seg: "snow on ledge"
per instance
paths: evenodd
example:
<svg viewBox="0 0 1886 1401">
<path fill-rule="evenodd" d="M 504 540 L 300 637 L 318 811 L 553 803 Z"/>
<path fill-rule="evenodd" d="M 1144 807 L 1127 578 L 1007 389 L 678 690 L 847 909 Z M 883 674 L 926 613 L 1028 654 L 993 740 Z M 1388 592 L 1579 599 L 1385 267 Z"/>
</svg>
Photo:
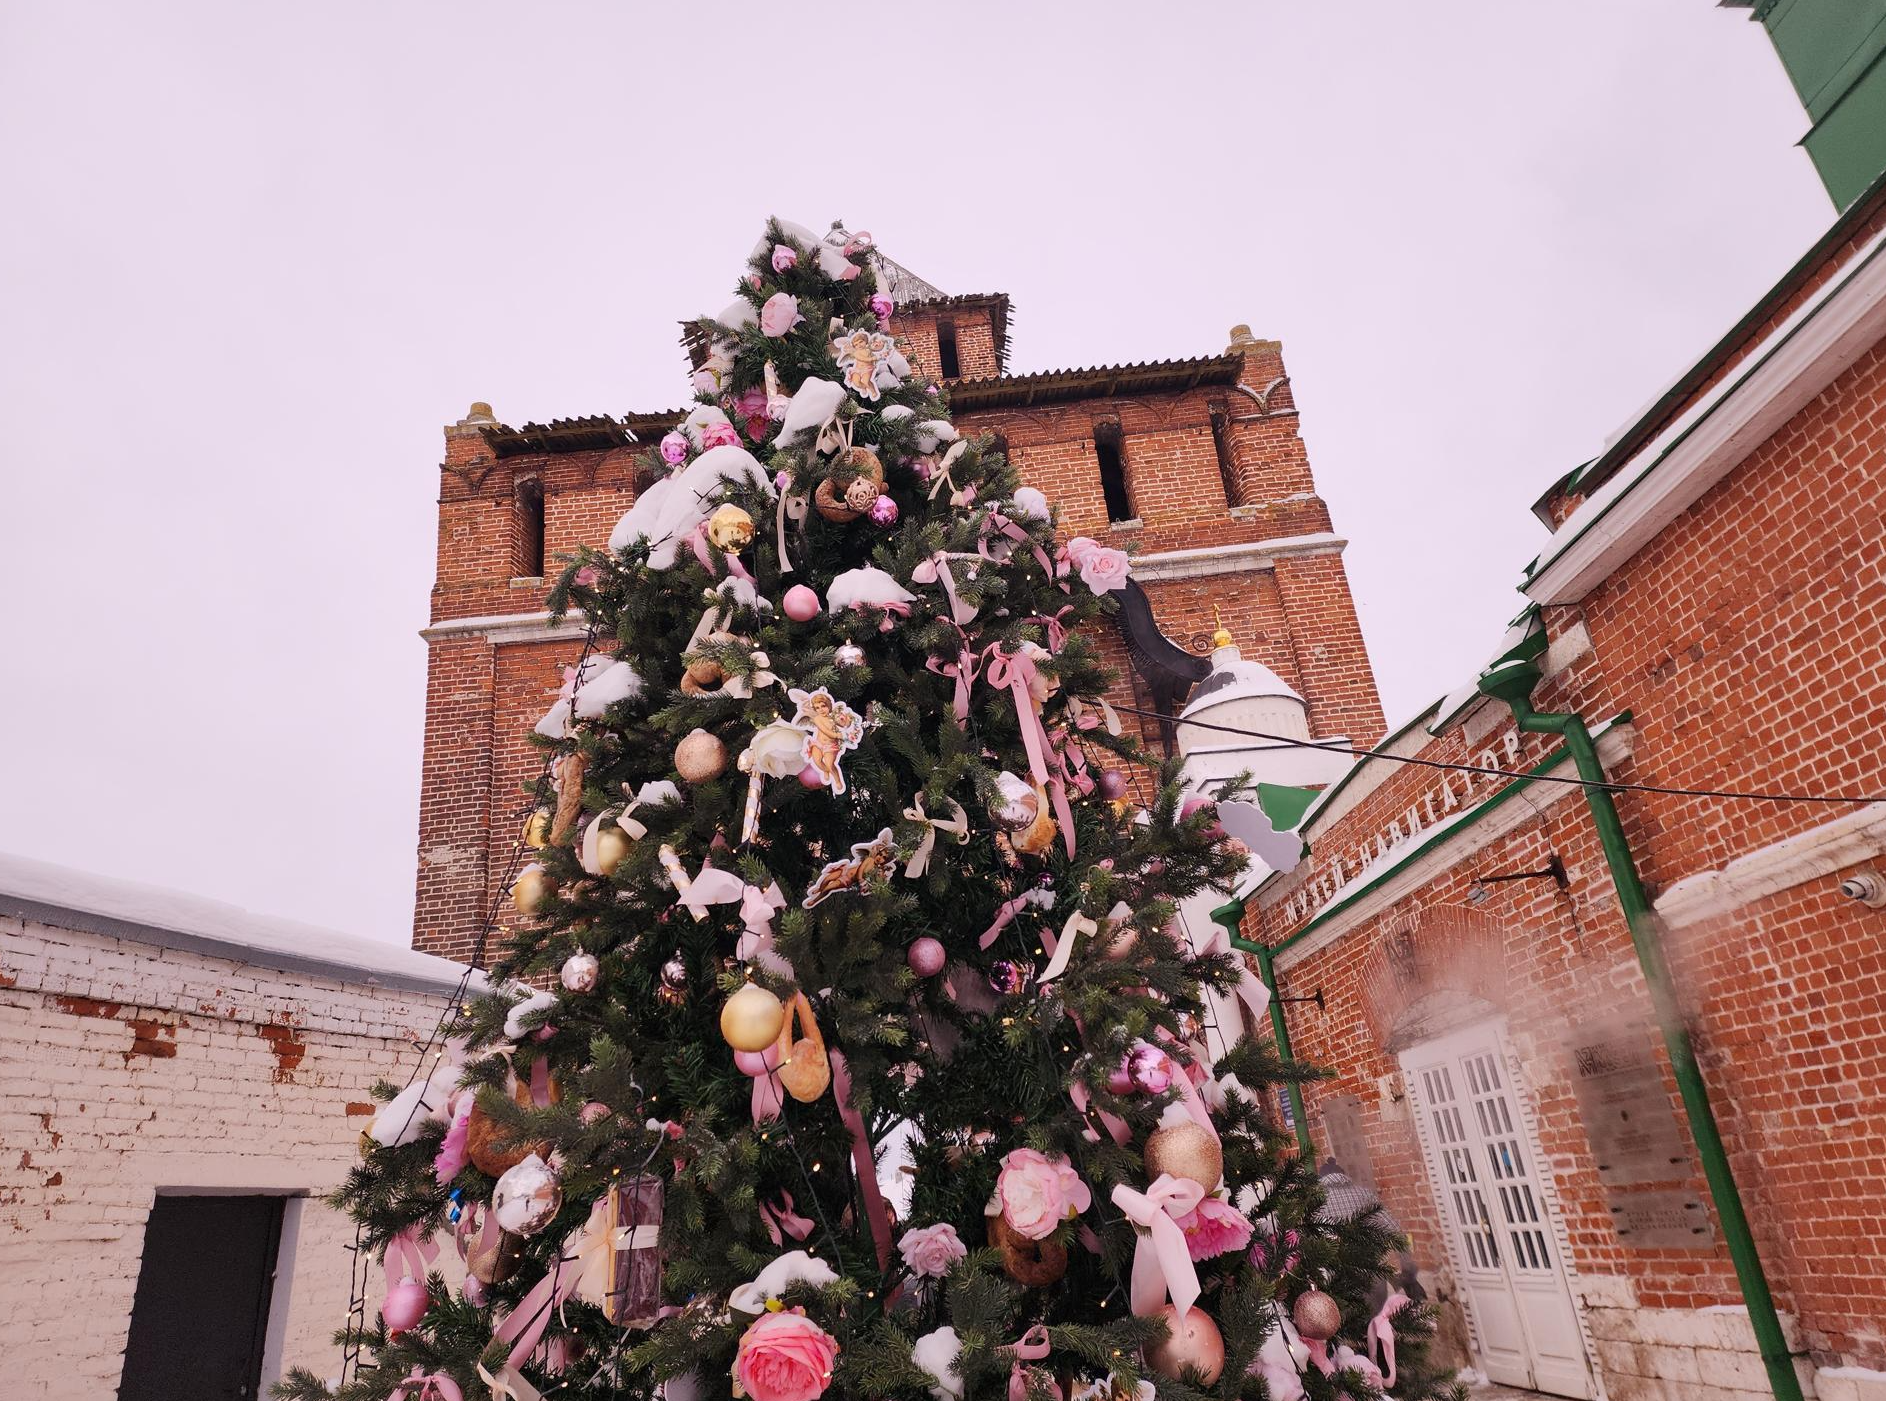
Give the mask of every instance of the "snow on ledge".
<svg viewBox="0 0 1886 1401">
<path fill-rule="evenodd" d="M 219 901 L 0 852 L 0 913 L 52 925 L 289 971 L 314 972 L 353 983 L 444 995 L 455 991 L 465 970 L 462 964 L 422 952 L 276 916 L 259 914 Z M 474 973 L 472 990 L 483 991 L 483 978 Z"/>
</svg>

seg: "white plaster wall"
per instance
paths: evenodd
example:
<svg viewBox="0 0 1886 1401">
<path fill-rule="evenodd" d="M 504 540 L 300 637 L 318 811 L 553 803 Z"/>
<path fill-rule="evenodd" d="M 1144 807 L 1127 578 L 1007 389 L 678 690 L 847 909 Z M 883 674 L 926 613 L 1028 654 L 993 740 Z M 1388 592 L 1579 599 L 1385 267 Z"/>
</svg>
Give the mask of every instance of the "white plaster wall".
<svg viewBox="0 0 1886 1401">
<path fill-rule="evenodd" d="M 377 1078 L 405 1079 L 444 1005 L 444 997 L 392 991 L 0 916 L 0 1316 L 10 1324 L 6 1394 L 62 1401 L 116 1394 L 147 1215 L 157 1192 L 195 1190 L 322 1195 L 344 1178 L 370 1110 L 368 1088 Z M 331 1336 L 345 1318 L 349 1286 L 351 1223 L 311 1199 L 287 1213 L 285 1318 L 272 1319 L 281 1365 L 306 1365 L 325 1377 L 338 1368 Z M 384 1282 L 375 1274 L 368 1306 L 376 1307 Z"/>
</svg>

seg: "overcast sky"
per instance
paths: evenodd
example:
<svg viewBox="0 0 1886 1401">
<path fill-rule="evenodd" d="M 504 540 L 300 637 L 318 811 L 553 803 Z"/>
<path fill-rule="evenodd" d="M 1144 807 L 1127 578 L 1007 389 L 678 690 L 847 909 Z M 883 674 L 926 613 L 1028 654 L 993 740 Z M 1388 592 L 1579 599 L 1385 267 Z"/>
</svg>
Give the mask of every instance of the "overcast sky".
<svg viewBox="0 0 1886 1401">
<path fill-rule="evenodd" d="M 1218 352 L 1236 321 L 1284 342 L 1314 470 L 1333 511 L 1391 722 L 1453 687 L 1491 651 L 1544 534 L 1525 507 L 1707 348 L 1833 219 L 1798 141 L 1806 121 L 1761 28 L 1704 0 L 980 5 L 61 4 L 0 0 L 0 570 L 0 849 L 185 889 L 402 943 L 409 930 L 440 426 L 486 398 L 506 422 L 669 406 L 686 397 L 675 321 L 722 305 L 766 214 L 871 229 L 889 254 L 948 291 L 1009 291 L 1017 308 L 1011 367 L 1020 371 Z"/>
</svg>

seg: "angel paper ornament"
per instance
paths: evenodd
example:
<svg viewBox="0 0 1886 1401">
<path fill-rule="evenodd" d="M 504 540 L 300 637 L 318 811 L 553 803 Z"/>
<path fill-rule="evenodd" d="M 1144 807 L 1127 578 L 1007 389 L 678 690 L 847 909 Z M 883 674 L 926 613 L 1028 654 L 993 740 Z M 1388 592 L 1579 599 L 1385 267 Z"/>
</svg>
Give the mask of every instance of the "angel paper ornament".
<svg viewBox="0 0 1886 1401">
<path fill-rule="evenodd" d="M 827 863 L 810 886 L 802 902 L 802 908 L 810 909 L 830 895 L 844 891 L 860 889 L 872 875 L 888 866 L 894 854 L 893 834 L 890 828 L 884 828 L 870 841 L 852 845 L 851 857 Z"/>
<path fill-rule="evenodd" d="M 805 733 L 804 762 L 836 796 L 847 790 L 840 762 L 844 753 L 858 746 L 864 731 L 864 721 L 847 706 L 833 698 L 825 687 L 808 692 L 793 687 L 788 693 L 797 707 L 791 722 Z"/>
<path fill-rule="evenodd" d="M 888 335 L 876 331 L 856 330 L 845 333 L 833 342 L 831 348 L 848 388 L 860 397 L 875 402 L 880 399 L 882 390 L 895 387 L 910 374 L 908 362 Z"/>
</svg>

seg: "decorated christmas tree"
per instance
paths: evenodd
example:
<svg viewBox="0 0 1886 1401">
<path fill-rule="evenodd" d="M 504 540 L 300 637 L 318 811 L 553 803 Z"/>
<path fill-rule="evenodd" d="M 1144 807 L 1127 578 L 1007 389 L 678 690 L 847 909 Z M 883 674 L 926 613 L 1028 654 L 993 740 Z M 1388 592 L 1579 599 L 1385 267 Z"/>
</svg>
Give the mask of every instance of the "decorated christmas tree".
<svg viewBox="0 0 1886 1401">
<path fill-rule="evenodd" d="M 363 1161 L 337 1196 L 390 1281 L 379 1315 L 342 1340 L 357 1363 L 335 1389 L 300 1371 L 278 1388 L 285 1397 L 432 1398 L 549 1393 L 766 1401 L 1239 1396 L 1284 1401 L 1430 1396 L 1443 1384 L 1424 1361 L 1429 1317 L 1392 1285 L 1395 1230 L 1376 1212 L 1341 1218 L 1266 1110 L 1279 1077 L 1310 1073 L 1212 1033 L 1220 998 L 1263 994 L 1223 936 L 1180 927 L 1180 900 L 1239 880 L 1248 854 L 1224 829 L 1250 810 L 1235 787 L 1201 799 L 1121 730 L 1090 635 L 1118 605 L 1130 561 L 1092 539 L 1059 537 L 1052 508 L 991 445 L 959 436 L 940 388 L 917 375 L 893 338 L 869 238 L 771 223 L 728 309 L 694 327 L 696 408 L 649 455 L 650 481 L 607 544 L 568 562 L 550 604 L 587 621 L 591 645 L 536 734 L 545 752 L 509 936 L 492 948 L 491 992 L 455 1011 L 422 1078 L 384 1086 Z M 424 1265 L 447 1241 L 467 1262 L 462 1290 Z"/>
</svg>

